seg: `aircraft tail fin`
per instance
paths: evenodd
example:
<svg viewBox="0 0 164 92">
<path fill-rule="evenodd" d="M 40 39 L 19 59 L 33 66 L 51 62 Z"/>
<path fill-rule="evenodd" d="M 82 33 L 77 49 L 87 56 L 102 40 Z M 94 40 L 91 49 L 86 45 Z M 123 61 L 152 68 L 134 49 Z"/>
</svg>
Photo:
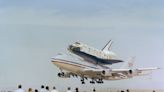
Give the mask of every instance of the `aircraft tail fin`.
<svg viewBox="0 0 164 92">
<path fill-rule="evenodd" d="M 109 51 L 113 42 L 110 40 L 109 40 L 107 44 L 102 48 L 102 51 Z"/>
<path fill-rule="evenodd" d="M 122 68 L 128 68 L 132 69 L 134 65 L 135 59 L 135 57 L 131 57 L 127 60 L 128 61 L 124 63 L 121 67 Z"/>
</svg>

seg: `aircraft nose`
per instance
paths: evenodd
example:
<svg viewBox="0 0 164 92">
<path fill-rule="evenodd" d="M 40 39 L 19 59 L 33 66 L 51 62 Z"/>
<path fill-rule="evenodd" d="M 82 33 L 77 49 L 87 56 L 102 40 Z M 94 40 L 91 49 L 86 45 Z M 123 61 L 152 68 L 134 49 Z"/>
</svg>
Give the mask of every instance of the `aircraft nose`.
<svg viewBox="0 0 164 92">
<path fill-rule="evenodd" d="M 55 60 L 56 60 L 58 56 L 53 56 L 55 57 L 51 57 L 51 62 L 55 62 Z"/>
<path fill-rule="evenodd" d="M 56 56 L 52 57 L 51 58 L 51 62 L 55 62 L 59 60 L 59 59 L 63 59 L 64 58 L 64 54 L 60 53 L 59 52 Z"/>
<path fill-rule="evenodd" d="M 55 58 L 53 56 L 51 59 L 51 62 L 55 62 Z"/>
</svg>

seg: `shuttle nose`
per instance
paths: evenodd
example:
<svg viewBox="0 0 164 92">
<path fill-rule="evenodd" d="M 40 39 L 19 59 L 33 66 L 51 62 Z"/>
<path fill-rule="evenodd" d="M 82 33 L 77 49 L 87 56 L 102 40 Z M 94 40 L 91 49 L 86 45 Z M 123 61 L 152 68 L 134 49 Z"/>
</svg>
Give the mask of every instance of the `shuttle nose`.
<svg viewBox="0 0 164 92">
<path fill-rule="evenodd" d="M 73 48 L 73 46 L 71 45 L 69 45 L 68 50 L 72 50 Z"/>
<path fill-rule="evenodd" d="M 80 51 L 80 47 L 71 45 L 68 47 L 68 50 L 73 51 Z"/>
<path fill-rule="evenodd" d="M 60 62 L 62 61 L 56 58 L 52 58 L 51 61 L 51 63 L 56 64 L 54 63 Z"/>
</svg>

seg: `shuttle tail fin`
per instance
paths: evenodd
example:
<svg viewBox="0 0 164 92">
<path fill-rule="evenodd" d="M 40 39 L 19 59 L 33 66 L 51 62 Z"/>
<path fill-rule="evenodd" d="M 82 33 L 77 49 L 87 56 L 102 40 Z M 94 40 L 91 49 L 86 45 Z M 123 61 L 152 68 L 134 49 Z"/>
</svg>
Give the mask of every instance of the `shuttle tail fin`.
<svg viewBox="0 0 164 92">
<path fill-rule="evenodd" d="M 102 49 L 102 51 L 109 51 L 113 42 L 110 40 L 109 41 Z"/>
</svg>

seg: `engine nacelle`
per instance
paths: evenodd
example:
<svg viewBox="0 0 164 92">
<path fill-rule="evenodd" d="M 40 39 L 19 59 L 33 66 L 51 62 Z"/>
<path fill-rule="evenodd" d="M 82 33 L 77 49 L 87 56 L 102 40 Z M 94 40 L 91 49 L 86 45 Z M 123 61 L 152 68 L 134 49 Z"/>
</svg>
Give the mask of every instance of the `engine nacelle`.
<svg viewBox="0 0 164 92">
<path fill-rule="evenodd" d="M 100 73 L 104 76 L 112 76 L 112 74 L 110 70 L 108 69 L 104 70 Z"/>
<path fill-rule="evenodd" d="M 129 70 L 129 74 L 133 74 L 133 70 Z"/>
</svg>

